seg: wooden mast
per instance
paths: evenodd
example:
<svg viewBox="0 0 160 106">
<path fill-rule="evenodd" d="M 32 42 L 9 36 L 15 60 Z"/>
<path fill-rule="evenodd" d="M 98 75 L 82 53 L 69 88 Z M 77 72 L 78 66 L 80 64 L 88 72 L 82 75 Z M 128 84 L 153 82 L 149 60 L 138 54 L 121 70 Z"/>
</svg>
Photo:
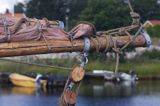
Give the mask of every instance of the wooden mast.
<svg viewBox="0 0 160 106">
<path fill-rule="evenodd" d="M 43 41 L 28 41 L 16 42 L 4 43 L 0 43 L 0 57 L 4 57 L 19 56 L 29 55 L 40 54 L 55 53 L 70 52 L 74 52 L 83 51 L 84 47 L 84 39 L 79 39 L 75 40 L 71 43 L 70 41 L 54 40 L 49 40 L 48 43 L 51 48 L 49 51 L 47 44 L 42 40 Z M 97 38 L 92 38 L 91 42 L 91 46 L 90 51 L 95 51 L 98 45 L 101 48 L 98 48 L 102 51 L 104 50 L 109 46 L 109 48 L 113 47 L 114 45 L 108 45 L 108 39 L 106 37 L 102 36 L 100 38 L 99 36 L 97 41 Z M 145 38 L 143 35 L 138 35 L 129 45 L 129 47 L 144 47 L 146 43 L 146 39 Z M 118 37 L 113 37 L 112 40 L 117 42 L 117 47 L 121 47 L 123 46 L 130 41 L 131 38 L 128 36 L 116 36 Z"/>
</svg>

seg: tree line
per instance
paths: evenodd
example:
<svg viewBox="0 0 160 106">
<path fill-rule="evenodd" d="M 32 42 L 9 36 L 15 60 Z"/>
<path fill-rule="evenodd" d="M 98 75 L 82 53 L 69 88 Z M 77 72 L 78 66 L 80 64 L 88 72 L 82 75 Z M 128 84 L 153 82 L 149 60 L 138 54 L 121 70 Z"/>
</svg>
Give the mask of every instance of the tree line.
<svg viewBox="0 0 160 106">
<path fill-rule="evenodd" d="M 27 5 L 18 5 L 20 4 L 15 5 L 15 12 L 25 12 L 25 14 L 29 17 L 33 18 L 34 17 L 39 19 L 45 17 L 51 20 L 60 20 L 65 22 L 67 16 L 69 19 L 69 26 L 73 26 L 79 21 L 87 21 L 92 23 L 96 26 L 97 30 L 105 30 L 118 27 L 123 26 L 130 24 L 131 20 L 130 15 L 130 11 L 128 6 L 126 0 L 30 0 L 30 1 L 25 4 Z M 137 11 L 141 16 L 141 21 L 143 22 L 150 19 L 160 19 L 160 4 L 156 1 L 158 0 L 131 0 L 131 3 L 136 13 Z M 24 7 L 25 9 L 26 10 L 22 11 Z"/>
</svg>

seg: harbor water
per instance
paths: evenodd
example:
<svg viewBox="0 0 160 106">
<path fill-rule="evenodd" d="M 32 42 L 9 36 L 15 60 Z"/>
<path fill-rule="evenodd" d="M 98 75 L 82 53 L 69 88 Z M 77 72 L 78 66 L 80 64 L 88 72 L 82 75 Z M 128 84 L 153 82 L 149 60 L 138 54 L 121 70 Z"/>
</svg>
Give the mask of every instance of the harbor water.
<svg viewBox="0 0 160 106">
<path fill-rule="evenodd" d="M 160 106 L 160 81 L 139 81 L 135 83 L 127 82 L 120 83 L 102 82 L 104 81 L 98 82 L 99 81 L 88 82 L 84 81 L 81 85 L 79 92 L 79 96 L 77 98 L 76 106 Z M 63 90 L 63 88 L 53 88 L 44 90 L 31 88 L 14 87 L 9 85 L 2 85 L 1 83 L 0 88 L 0 106 L 58 106 L 59 104 L 59 98 Z"/>
</svg>

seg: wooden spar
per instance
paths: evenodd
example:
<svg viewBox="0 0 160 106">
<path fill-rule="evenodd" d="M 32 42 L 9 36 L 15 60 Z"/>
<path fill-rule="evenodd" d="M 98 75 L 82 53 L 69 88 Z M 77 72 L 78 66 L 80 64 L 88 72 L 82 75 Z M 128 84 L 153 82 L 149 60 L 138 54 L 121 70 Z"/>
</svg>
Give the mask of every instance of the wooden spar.
<svg viewBox="0 0 160 106">
<path fill-rule="evenodd" d="M 51 48 L 49 51 L 47 44 L 42 40 L 43 41 L 28 41 L 16 42 L 4 43 L 0 43 L 0 57 L 5 57 L 20 56 L 29 55 L 40 54 L 55 53 L 70 52 L 74 52 L 83 51 L 84 47 L 84 39 L 76 39 L 78 40 L 74 40 L 72 44 L 70 41 L 54 40 L 49 40 L 48 43 Z M 107 37 L 102 36 L 97 38 L 92 38 L 91 42 L 91 46 L 90 51 L 95 51 L 98 45 L 101 51 L 105 50 L 107 46 L 108 47 L 109 46 L 108 41 Z M 145 37 L 141 35 L 140 35 L 136 37 L 133 42 L 129 44 L 129 47 L 144 47 L 146 42 Z M 123 46 L 130 41 L 131 38 L 128 36 L 116 36 L 118 37 L 113 37 L 112 40 L 117 42 L 117 47 L 121 47 Z M 110 48 L 114 46 L 113 43 L 111 46 L 110 44 Z"/>
</svg>

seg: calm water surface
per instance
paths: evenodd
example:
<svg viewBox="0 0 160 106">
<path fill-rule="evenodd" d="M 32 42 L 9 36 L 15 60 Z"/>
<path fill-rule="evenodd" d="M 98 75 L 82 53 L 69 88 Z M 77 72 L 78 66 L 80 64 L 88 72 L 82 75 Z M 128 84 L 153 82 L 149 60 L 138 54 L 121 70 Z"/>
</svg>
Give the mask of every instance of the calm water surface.
<svg viewBox="0 0 160 106">
<path fill-rule="evenodd" d="M 127 82 L 118 84 L 114 84 L 109 82 L 95 82 L 94 80 L 94 83 L 85 82 L 81 85 L 79 95 L 77 99 L 77 105 L 75 106 L 160 106 L 160 81 L 140 81 L 135 84 L 132 84 Z M 0 106 L 58 106 L 59 102 L 59 98 L 63 88 L 49 89 L 46 91 L 42 91 L 37 89 L 29 88 L 13 87 L 4 85 L 0 85 Z"/>
</svg>

